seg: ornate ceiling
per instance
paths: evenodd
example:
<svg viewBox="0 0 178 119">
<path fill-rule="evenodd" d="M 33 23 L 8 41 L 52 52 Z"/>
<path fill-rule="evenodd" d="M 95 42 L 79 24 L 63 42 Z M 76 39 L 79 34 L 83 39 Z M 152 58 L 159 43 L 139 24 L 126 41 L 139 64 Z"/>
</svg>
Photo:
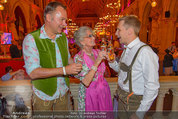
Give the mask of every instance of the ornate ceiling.
<svg viewBox="0 0 178 119">
<path fill-rule="evenodd" d="M 104 15 L 104 13 L 106 13 L 108 9 L 107 10 L 106 3 L 111 2 L 118 1 L 116 0 L 63 0 L 61 1 L 66 4 L 64 5 L 66 5 L 69 10 L 68 11 L 68 16 L 74 19 L 84 17 L 96 17 L 98 18 Z M 59 0 L 60 2 L 61 0 Z"/>
</svg>

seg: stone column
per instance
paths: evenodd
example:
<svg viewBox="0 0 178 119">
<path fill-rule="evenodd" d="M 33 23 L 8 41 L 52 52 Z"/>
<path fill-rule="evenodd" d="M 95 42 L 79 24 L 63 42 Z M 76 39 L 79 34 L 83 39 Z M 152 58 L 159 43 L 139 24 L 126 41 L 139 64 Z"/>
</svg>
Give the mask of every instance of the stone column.
<svg viewBox="0 0 178 119">
<path fill-rule="evenodd" d="M 70 84 L 70 90 L 73 97 L 74 103 L 74 110 L 77 111 L 78 109 L 78 96 L 79 84 Z"/>
<path fill-rule="evenodd" d="M 178 98 L 178 89 L 171 89 L 173 93 L 173 100 L 172 107 L 172 111 L 178 111 L 178 102 L 177 104 Z"/>
<path fill-rule="evenodd" d="M 177 114 L 178 108 L 178 102 L 177 104 L 178 98 L 178 89 L 172 88 L 174 89 L 171 89 L 173 93 L 173 98 L 172 107 L 172 111 L 169 115 L 169 118 L 172 119 L 176 119 L 178 116 L 178 112 Z"/>
<path fill-rule="evenodd" d="M 142 26 L 139 34 L 140 40 L 146 43 L 147 41 L 147 24 L 142 24 Z"/>
<path fill-rule="evenodd" d="M 160 45 L 160 42 L 158 40 L 158 34 L 157 36 L 158 32 L 158 24 L 157 19 L 152 18 L 152 22 L 151 26 L 152 24 L 151 29 L 151 35 L 150 44 L 152 44 L 152 46 L 155 45 Z"/>
<path fill-rule="evenodd" d="M 163 89 L 165 90 L 161 89 L 160 90 L 157 98 L 156 111 L 163 111 L 164 98 L 166 93 L 170 93 L 168 91 L 168 89 Z"/>
<path fill-rule="evenodd" d="M 117 82 L 108 82 L 110 89 L 112 101 L 113 101 L 114 95 L 116 91 L 118 83 L 117 85 Z"/>
<path fill-rule="evenodd" d="M 73 97 L 74 101 L 74 110 L 77 111 L 78 109 L 78 98 L 77 97 Z"/>
<path fill-rule="evenodd" d="M 157 36 L 158 34 L 158 41 L 156 41 L 160 43 L 160 51 L 159 55 L 160 53 L 159 59 L 162 60 L 163 60 L 164 56 L 164 50 L 168 48 L 171 44 L 172 40 L 173 42 L 175 38 L 174 35 L 175 30 L 174 30 L 176 22 L 176 19 L 170 18 L 168 19 L 165 18 L 158 20 L 158 29 L 159 27 L 158 31 Z"/>
<path fill-rule="evenodd" d="M 9 28 L 10 32 L 11 30 L 14 37 L 14 39 L 19 40 L 19 37 L 17 33 L 16 27 L 14 22 L 11 22 Z"/>
<path fill-rule="evenodd" d="M 156 105 L 156 112 L 153 116 L 154 119 L 163 119 L 163 117 L 162 113 L 159 112 L 163 111 L 163 107 L 165 94 L 169 93 L 169 89 L 160 89 L 158 95 Z"/>
</svg>

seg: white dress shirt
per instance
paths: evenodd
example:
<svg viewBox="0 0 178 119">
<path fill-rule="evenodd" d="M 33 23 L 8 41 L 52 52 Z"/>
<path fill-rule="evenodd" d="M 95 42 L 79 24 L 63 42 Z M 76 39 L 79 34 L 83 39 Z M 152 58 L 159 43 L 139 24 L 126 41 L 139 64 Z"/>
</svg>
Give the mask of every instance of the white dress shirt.
<svg viewBox="0 0 178 119">
<path fill-rule="evenodd" d="M 154 100 L 157 96 L 159 87 L 160 87 L 159 82 L 159 72 L 158 74 L 159 65 L 158 61 L 159 59 L 158 57 L 149 46 L 144 46 L 140 51 L 133 65 L 132 70 L 132 89 L 134 94 L 137 95 L 143 95 L 143 98 L 139 107 L 136 112 L 141 111 L 148 111 Z M 143 45 L 145 45 L 144 43 L 140 41 L 138 37 L 128 45 L 126 47 L 125 51 L 123 51 L 122 55 L 120 60 L 127 65 L 130 65 L 134 56 L 139 48 Z M 129 81 L 125 84 L 123 83 L 127 76 L 127 72 L 120 70 L 119 63 L 117 63 L 116 61 L 113 63 L 109 63 L 110 67 L 116 71 L 117 72 L 119 72 L 118 81 L 118 83 L 121 88 L 122 89 L 128 92 L 129 92 Z"/>
</svg>

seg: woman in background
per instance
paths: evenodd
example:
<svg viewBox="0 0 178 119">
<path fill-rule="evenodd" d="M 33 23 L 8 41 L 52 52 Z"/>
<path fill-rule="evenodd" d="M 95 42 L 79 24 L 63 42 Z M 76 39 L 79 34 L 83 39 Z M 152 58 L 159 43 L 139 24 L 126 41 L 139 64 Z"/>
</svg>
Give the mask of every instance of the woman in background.
<svg viewBox="0 0 178 119">
<path fill-rule="evenodd" d="M 3 81 L 12 80 L 10 79 L 14 80 L 19 79 L 23 80 L 24 78 L 24 70 L 22 69 L 16 70 L 18 71 L 13 71 L 12 67 L 11 66 L 7 66 L 5 69 L 6 74 L 1 77 L 2 82 Z"/>
<path fill-rule="evenodd" d="M 173 72 L 173 60 L 174 60 L 172 55 L 171 55 L 169 50 L 167 49 L 165 50 L 166 54 L 164 57 L 163 64 L 164 69 L 165 67 L 165 75 L 167 76 L 172 74 Z"/>
</svg>

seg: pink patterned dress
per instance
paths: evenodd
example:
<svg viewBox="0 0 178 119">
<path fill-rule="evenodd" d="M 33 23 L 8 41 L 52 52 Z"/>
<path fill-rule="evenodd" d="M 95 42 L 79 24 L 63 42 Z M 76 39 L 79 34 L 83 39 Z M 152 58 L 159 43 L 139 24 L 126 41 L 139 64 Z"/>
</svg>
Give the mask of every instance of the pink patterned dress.
<svg viewBox="0 0 178 119">
<path fill-rule="evenodd" d="M 98 67 L 97 72 L 96 72 L 92 82 L 90 84 L 88 88 L 87 88 L 81 83 L 80 82 L 79 90 L 79 94 L 78 109 L 81 111 L 101 111 L 112 112 L 113 110 L 112 100 L 111 97 L 109 85 L 104 77 L 105 68 L 105 64 L 103 61 Z M 82 71 L 77 75 L 75 77 L 80 79 L 80 80 L 84 79 L 85 75 L 90 71 L 94 63 L 94 61 L 89 58 L 90 57 L 83 52 L 81 50 L 79 53 L 75 55 L 74 59 L 75 63 L 81 63 L 83 67 Z M 93 51 L 95 59 L 97 59 L 98 53 L 99 50 L 97 50 L 93 49 Z"/>
</svg>

